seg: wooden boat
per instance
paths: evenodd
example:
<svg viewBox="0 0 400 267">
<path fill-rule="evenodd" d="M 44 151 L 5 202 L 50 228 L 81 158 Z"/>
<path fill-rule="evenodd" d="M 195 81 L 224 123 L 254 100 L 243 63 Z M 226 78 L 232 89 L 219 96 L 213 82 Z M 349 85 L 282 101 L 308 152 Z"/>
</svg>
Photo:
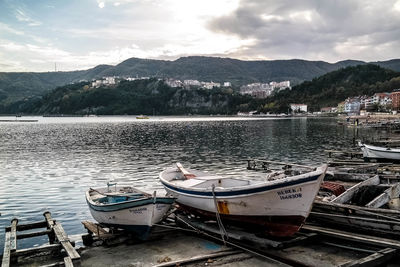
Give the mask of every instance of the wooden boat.
<svg viewBox="0 0 400 267">
<path fill-rule="evenodd" d="M 138 237 L 143 240 L 147 238 L 153 225 L 161 221 L 175 199 L 169 196 L 161 197 L 156 196 L 156 192 L 152 195 L 129 186 L 119 186 L 107 183 L 108 187 L 95 189 L 90 188 L 86 193 L 86 200 L 93 218 L 98 222 L 106 226 L 125 229 L 134 233 Z"/>
<path fill-rule="evenodd" d="M 364 160 L 365 159 L 382 159 L 389 160 L 400 161 L 400 149 L 398 148 L 383 147 L 371 145 L 368 145 L 361 142 L 359 142 L 359 146 L 360 146 L 363 153 Z"/>
<path fill-rule="evenodd" d="M 330 197 L 324 196 L 318 196 L 314 202 L 310 216 L 310 220 L 319 222 L 328 225 L 344 228 L 350 228 L 356 231 L 366 232 L 372 235 L 385 235 L 394 238 L 400 238 L 400 203 L 399 199 L 400 189 L 400 183 L 397 182 L 388 184 L 391 180 L 375 175 L 350 187 L 343 193 L 337 196 L 331 195 Z"/>
<path fill-rule="evenodd" d="M 194 170 L 186 170 L 178 162 L 177 167 L 168 168 L 159 174 L 160 179 L 169 194 L 177 198 L 176 201 L 181 208 L 200 215 L 215 217 L 219 217 L 224 221 L 244 223 L 261 226 L 266 233 L 275 236 L 291 236 L 298 231 L 308 216 L 313 202 L 327 169 L 327 164 L 303 174 L 292 176 L 287 176 L 283 174 L 274 177 L 270 176 L 266 180 L 260 181 L 229 177 L 223 177 Z"/>
</svg>

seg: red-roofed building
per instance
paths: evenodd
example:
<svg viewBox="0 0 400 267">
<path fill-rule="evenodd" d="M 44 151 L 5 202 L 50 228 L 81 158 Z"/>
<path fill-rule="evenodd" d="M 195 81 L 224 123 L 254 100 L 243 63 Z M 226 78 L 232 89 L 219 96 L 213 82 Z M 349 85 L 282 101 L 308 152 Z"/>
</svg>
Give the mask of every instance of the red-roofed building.
<svg viewBox="0 0 400 267">
<path fill-rule="evenodd" d="M 400 91 L 395 91 L 390 94 L 390 95 L 392 102 L 392 110 L 400 110 Z"/>
</svg>

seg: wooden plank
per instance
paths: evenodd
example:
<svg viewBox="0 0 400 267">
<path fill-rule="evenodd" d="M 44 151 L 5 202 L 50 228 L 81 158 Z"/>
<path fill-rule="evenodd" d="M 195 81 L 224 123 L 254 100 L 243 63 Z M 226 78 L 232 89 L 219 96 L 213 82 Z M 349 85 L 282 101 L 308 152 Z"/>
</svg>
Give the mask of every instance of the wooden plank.
<svg viewBox="0 0 400 267">
<path fill-rule="evenodd" d="M 19 231 L 29 230 L 39 228 L 45 227 L 47 226 L 47 222 L 45 221 L 39 221 L 41 222 L 37 222 L 26 224 L 18 224 L 16 230 Z M 11 231 L 11 227 L 9 226 L 10 227 L 6 227 L 6 231 Z"/>
<path fill-rule="evenodd" d="M 335 203 L 342 203 L 342 204 L 347 202 L 351 199 L 354 194 L 360 187 L 368 185 L 378 185 L 380 182 L 379 176 L 377 175 L 374 176 L 368 179 L 353 186 L 337 197 L 330 202 Z"/>
<path fill-rule="evenodd" d="M 153 265 L 155 267 L 160 267 L 175 266 L 179 266 L 182 264 L 186 264 L 191 263 L 202 260 L 206 260 L 221 257 L 238 254 L 240 254 L 244 253 L 243 251 L 233 250 L 235 251 L 230 250 L 228 251 L 223 251 L 212 253 L 213 254 L 200 255 L 184 259 L 177 260 L 159 264 Z"/>
<path fill-rule="evenodd" d="M 55 222 L 56 221 L 52 219 L 51 214 L 49 211 L 45 211 L 47 212 L 44 212 L 43 216 L 45 217 L 47 224 L 48 227 L 51 228 L 54 226 Z"/>
<path fill-rule="evenodd" d="M 47 245 L 38 247 L 24 249 L 20 249 L 15 252 L 14 254 L 16 257 L 23 256 L 29 256 L 41 253 L 57 251 L 61 250 L 62 247 L 61 244 L 51 244 Z"/>
<path fill-rule="evenodd" d="M 64 257 L 64 263 L 65 267 L 72 267 L 74 266 L 72 261 L 70 257 Z"/>
<path fill-rule="evenodd" d="M 314 200 L 313 209 L 317 207 L 319 211 L 322 207 L 324 210 L 328 209 L 332 211 L 336 211 L 341 213 L 344 212 L 352 214 L 358 214 L 369 215 L 377 217 L 386 218 L 386 219 L 400 221 L 400 211 L 392 209 L 378 209 L 359 206 L 347 204 L 335 203 L 328 202 L 324 201 Z"/>
<path fill-rule="evenodd" d="M 359 242 L 371 245 L 375 245 L 381 247 L 400 249 L 400 241 L 395 240 L 376 237 L 369 236 L 341 231 L 334 229 L 328 228 L 324 228 L 316 226 L 304 225 L 301 229 L 314 232 L 317 232 L 324 235 L 330 236 L 341 239 Z"/>
<path fill-rule="evenodd" d="M 74 262 L 78 260 L 79 261 L 80 259 L 80 255 L 78 253 L 69 241 L 62 241 L 60 242 L 62 246 L 66 252 L 67 254 L 71 259 Z"/>
<path fill-rule="evenodd" d="M 14 218 L 11 222 L 10 240 L 10 251 L 11 253 L 16 251 L 17 247 L 17 238 L 16 231 L 17 227 L 18 219 Z"/>
<path fill-rule="evenodd" d="M 20 234 L 17 235 L 17 239 L 22 239 L 34 237 L 38 236 L 47 235 L 52 233 L 52 230 L 43 230 L 45 231 L 34 232 L 30 233 Z"/>
<path fill-rule="evenodd" d="M 55 220 L 52 219 L 51 214 L 49 211 L 45 211 L 43 215 L 45 218 L 45 219 L 47 226 L 48 229 L 52 230 L 54 226 L 55 224 Z M 49 243 L 52 244 L 55 242 L 55 233 L 52 231 L 52 232 L 48 234 Z"/>
<path fill-rule="evenodd" d="M 57 262 L 49 264 L 39 266 L 42 267 L 64 267 L 65 265 L 64 261 L 62 262 Z"/>
<path fill-rule="evenodd" d="M 365 205 L 366 207 L 373 208 L 379 208 L 386 204 L 387 203 L 392 199 L 394 198 L 398 198 L 400 193 L 400 183 L 392 185 L 390 188 L 389 188 L 385 190 L 385 191 L 370 202 Z"/>
<path fill-rule="evenodd" d="M 397 253 L 397 249 L 387 248 L 379 251 L 361 259 L 357 260 L 341 265 L 343 267 L 351 267 L 355 266 L 366 267 L 380 266 L 385 263 L 392 259 Z"/>
<path fill-rule="evenodd" d="M 6 267 L 10 266 L 11 255 L 10 248 L 10 237 L 11 233 L 8 231 L 6 231 L 5 236 L 4 250 L 3 254 L 2 263 L 2 267 Z"/>
<path fill-rule="evenodd" d="M 114 235 L 108 232 L 103 228 L 99 225 L 89 221 L 83 221 L 82 223 L 87 230 L 91 233 L 95 234 L 97 237 L 102 238 L 109 238 L 113 236 Z"/>
<path fill-rule="evenodd" d="M 60 223 L 56 223 L 53 227 L 54 232 L 58 241 L 60 242 L 65 241 L 69 241 L 68 235 L 65 232 L 61 224 Z"/>
</svg>

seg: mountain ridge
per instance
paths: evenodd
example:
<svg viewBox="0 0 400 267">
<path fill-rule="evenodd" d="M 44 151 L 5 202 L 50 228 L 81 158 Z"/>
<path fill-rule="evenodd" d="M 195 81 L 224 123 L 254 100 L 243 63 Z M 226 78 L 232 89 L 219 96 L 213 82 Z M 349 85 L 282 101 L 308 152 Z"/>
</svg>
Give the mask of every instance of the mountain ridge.
<svg viewBox="0 0 400 267">
<path fill-rule="evenodd" d="M 295 85 L 338 69 L 363 64 L 374 64 L 400 72 L 400 59 L 393 59 L 386 61 L 365 62 L 350 59 L 331 63 L 323 61 L 312 61 L 300 59 L 280 60 L 258 60 L 252 61 L 221 57 L 189 56 L 179 58 L 173 61 L 152 59 L 130 58 L 115 65 L 102 64 L 86 70 L 82 70 L 62 72 L 0 72 L 0 101 L 13 101 L 29 97 L 39 96 L 59 86 L 84 80 L 88 81 L 107 76 L 128 76 L 132 77 L 141 76 L 162 78 L 191 79 L 219 82 L 230 81 L 235 88 L 246 83 L 290 80 L 293 85 Z"/>
</svg>

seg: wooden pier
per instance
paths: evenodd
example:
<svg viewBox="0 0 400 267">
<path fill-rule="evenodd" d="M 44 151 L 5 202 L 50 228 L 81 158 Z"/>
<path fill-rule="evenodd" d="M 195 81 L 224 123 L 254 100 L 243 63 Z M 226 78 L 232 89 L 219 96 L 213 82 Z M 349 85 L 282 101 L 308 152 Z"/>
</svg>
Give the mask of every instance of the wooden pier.
<svg viewBox="0 0 400 267">
<path fill-rule="evenodd" d="M 19 260 L 23 258 L 46 254 L 63 256 L 63 261 L 56 261 L 55 263 L 45 266 L 80 266 L 80 256 L 74 248 L 74 243 L 70 241 L 61 224 L 52 218 L 50 212 L 46 212 L 42 215 L 46 218 L 42 221 L 25 224 L 18 224 L 18 219 L 14 218 L 11 222 L 11 225 L 5 229 L 5 236 L 4 251 L 2 259 L 2 267 L 15 266 L 19 265 Z M 17 249 L 17 240 L 39 236 L 43 236 L 44 235 L 48 235 L 49 244 L 43 246 L 25 249 Z M 46 229 L 44 230 L 26 233 L 20 233 L 22 231 L 44 228 Z"/>
</svg>

